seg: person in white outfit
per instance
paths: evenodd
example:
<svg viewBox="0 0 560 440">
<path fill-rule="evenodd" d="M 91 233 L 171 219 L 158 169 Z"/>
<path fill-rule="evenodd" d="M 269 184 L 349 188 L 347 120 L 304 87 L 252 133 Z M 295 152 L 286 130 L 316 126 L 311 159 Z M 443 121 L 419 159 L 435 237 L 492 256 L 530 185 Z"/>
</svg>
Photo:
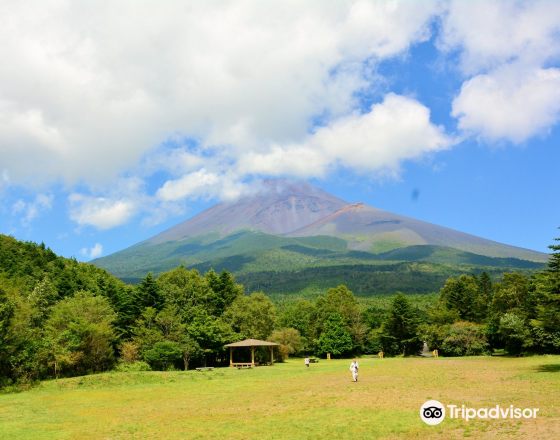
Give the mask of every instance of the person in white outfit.
<svg viewBox="0 0 560 440">
<path fill-rule="evenodd" d="M 310 361 L 309 357 L 306 357 L 305 360 L 305 365 L 307 370 L 309 370 L 310 366 Z"/>
<path fill-rule="evenodd" d="M 356 359 L 353 359 L 353 361 L 350 366 L 350 371 L 352 371 L 354 381 L 357 382 L 358 380 L 358 374 L 359 366 Z"/>
</svg>

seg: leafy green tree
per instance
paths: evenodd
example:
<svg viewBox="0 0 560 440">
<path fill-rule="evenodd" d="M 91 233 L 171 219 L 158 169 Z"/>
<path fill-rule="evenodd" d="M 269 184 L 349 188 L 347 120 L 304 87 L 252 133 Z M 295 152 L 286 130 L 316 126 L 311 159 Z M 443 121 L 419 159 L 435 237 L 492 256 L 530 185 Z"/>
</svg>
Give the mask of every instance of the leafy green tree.
<svg viewBox="0 0 560 440">
<path fill-rule="evenodd" d="M 432 307 L 428 308 L 427 312 L 428 320 L 431 324 L 440 325 L 452 324 L 458 321 L 460 321 L 461 317 L 459 311 L 455 309 L 450 309 L 445 306 L 445 304 L 438 300 Z"/>
<path fill-rule="evenodd" d="M 139 319 L 132 328 L 133 340 L 138 347 L 140 356 L 143 356 L 143 353 L 151 349 L 155 343 L 163 341 L 163 333 L 156 320 L 158 312 L 155 308 L 147 307 L 143 312 Z"/>
<path fill-rule="evenodd" d="M 201 310 L 209 314 L 216 314 L 219 300 L 217 295 L 211 287 L 206 279 L 195 269 L 189 270 L 182 266 L 159 275 L 157 279 L 157 283 L 167 303 L 175 306 L 179 308 L 186 319 L 195 315 Z"/>
<path fill-rule="evenodd" d="M 146 308 L 141 318 L 134 327 L 132 331 L 134 335 L 133 339 L 134 343 L 138 348 L 138 352 L 141 357 L 148 362 L 155 368 L 162 368 L 160 363 L 150 361 L 146 358 L 146 354 L 155 347 L 158 343 L 171 342 L 181 349 L 181 356 L 185 370 L 188 369 L 189 364 L 192 360 L 196 360 L 202 356 L 202 350 L 197 340 L 189 334 L 189 326 L 183 322 L 183 317 L 179 308 L 173 305 L 167 305 L 162 311 L 158 312 L 152 308 Z M 200 340 L 206 340 L 211 339 L 216 337 L 211 328 L 206 327 L 201 330 Z M 194 328 L 199 328 L 196 320 L 190 324 Z"/>
<path fill-rule="evenodd" d="M 322 330 L 323 323 L 334 313 L 339 314 L 344 320 L 346 325 L 350 325 L 355 318 L 360 315 L 360 311 L 358 303 L 352 291 L 350 291 L 345 285 L 341 285 L 336 288 L 329 289 L 325 298 L 319 297 L 316 304 L 318 316 L 318 320 L 317 324 L 319 331 Z"/>
<path fill-rule="evenodd" d="M 188 337 L 181 339 L 180 346 L 182 351 L 181 354 L 185 371 L 188 369 L 190 362 L 194 359 L 200 358 L 202 355 L 202 351 L 198 343 L 190 337 Z"/>
<path fill-rule="evenodd" d="M 403 355 L 417 354 L 422 350 L 423 344 L 418 335 L 419 325 L 419 321 L 417 316 L 404 294 L 399 291 L 394 298 L 389 311 L 387 319 L 383 326 L 383 333 L 391 338 L 398 344 Z"/>
<path fill-rule="evenodd" d="M 229 323 L 235 332 L 239 333 L 244 338 L 252 338 L 262 340 L 266 340 L 273 330 L 276 324 L 277 319 L 276 310 L 273 302 L 262 292 L 258 293 L 254 292 L 250 297 L 244 296 L 238 297 L 226 311 L 224 315 L 225 322 Z"/>
<path fill-rule="evenodd" d="M 530 347 L 534 344 L 533 343 L 530 330 L 527 327 L 526 319 L 525 318 L 514 313 L 509 312 L 502 315 L 500 319 L 499 332 L 506 342 L 505 348 L 509 354 L 520 354 L 523 349 Z"/>
<path fill-rule="evenodd" d="M 319 297 L 316 304 L 316 311 L 317 315 L 316 322 L 316 334 L 319 335 L 323 330 L 325 320 L 334 313 L 338 314 L 343 318 L 346 328 L 351 335 L 353 343 L 353 351 L 358 352 L 362 351 L 367 338 L 368 328 L 364 321 L 364 311 L 357 302 L 353 292 L 349 290 L 346 286 L 341 285 L 336 288 L 329 289 L 325 298 Z"/>
<path fill-rule="evenodd" d="M 271 335 L 269 336 L 268 341 L 280 344 L 282 346 L 278 349 L 278 353 L 275 357 L 282 360 L 290 355 L 299 354 L 303 347 L 302 339 L 297 329 L 291 328 L 284 328 L 282 329 L 273 331 Z"/>
<path fill-rule="evenodd" d="M 426 313 L 427 317 L 427 322 L 420 325 L 419 328 L 419 333 L 422 340 L 425 340 L 430 350 L 437 350 L 441 349 L 442 344 L 447 336 L 451 325 L 460 320 L 460 313 L 455 309 L 448 309 L 445 303 L 440 300 L 438 300 L 433 306 L 428 308 Z"/>
<path fill-rule="evenodd" d="M 310 301 L 300 300 L 296 305 L 287 307 L 282 313 L 279 318 L 279 325 L 283 328 L 292 328 L 297 330 L 302 338 L 302 343 L 306 348 L 313 338 L 315 329 L 314 318 L 316 315 L 316 309 L 314 304 Z"/>
<path fill-rule="evenodd" d="M 45 325 L 45 335 L 47 343 L 44 354 L 48 364 L 54 368 L 55 377 L 59 375 L 63 367 L 72 367 L 69 374 L 85 374 L 89 372 L 98 372 L 108 370 L 114 363 L 114 353 L 112 345 L 115 339 L 114 330 L 112 324 L 117 317 L 106 298 L 95 296 L 91 292 L 79 291 L 72 297 L 64 299 L 52 307 L 51 313 Z"/>
<path fill-rule="evenodd" d="M 1 339 L 4 335 L 6 335 L 10 320 L 13 316 L 16 305 L 14 301 L 10 298 L 8 296 L 4 289 L 0 285 L 0 347 L 6 342 Z"/>
<path fill-rule="evenodd" d="M 201 311 L 200 313 L 193 317 L 193 319 L 189 322 L 187 327 L 188 335 L 207 353 L 215 353 L 223 351 L 223 346 L 225 342 L 223 338 L 222 329 L 217 318 Z"/>
<path fill-rule="evenodd" d="M 441 345 L 441 354 L 448 356 L 470 356 L 481 355 L 487 353 L 489 348 L 485 335 L 484 327 L 473 323 L 459 322 L 450 326 L 448 333 Z"/>
<path fill-rule="evenodd" d="M 144 353 L 144 358 L 150 365 L 154 369 L 165 371 L 167 371 L 174 363 L 182 358 L 183 350 L 181 346 L 177 343 L 169 341 L 159 342 L 155 343 L 153 348 Z"/>
<path fill-rule="evenodd" d="M 10 299 L 4 289 L 0 285 L 0 387 L 6 379 L 14 376 L 11 367 L 10 358 L 13 351 L 13 341 L 11 341 L 10 328 L 11 321 L 15 314 L 16 304 L 11 297 Z"/>
<path fill-rule="evenodd" d="M 45 277 L 34 289 L 28 297 L 28 300 L 30 304 L 35 310 L 31 317 L 31 323 L 35 326 L 41 326 L 46 318 L 47 318 L 51 308 L 55 303 L 60 298 L 55 288 L 49 279 Z"/>
<path fill-rule="evenodd" d="M 350 335 L 346 328 L 343 318 L 337 313 L 333 313 L 324 323 L 324 330 L 317 343 L 316 351 L 317 355 L 321 356 L 329 353 L 334 356 L 339 356 L 351 353 L 353 347 L 353 343 Z"/>
<path fill-rule="evenodd" d="M 515 309 L 520 313 L 526 314 L 528 312 L 526 308 L 528 295 L 529 284 L 529 280 L 526 275 L 517 273 L 504 273 L 502 282 L 495 284 L 495 292 L 491 306 L 493 313 L 504 313 L 509 310 Z"/>
</svg>

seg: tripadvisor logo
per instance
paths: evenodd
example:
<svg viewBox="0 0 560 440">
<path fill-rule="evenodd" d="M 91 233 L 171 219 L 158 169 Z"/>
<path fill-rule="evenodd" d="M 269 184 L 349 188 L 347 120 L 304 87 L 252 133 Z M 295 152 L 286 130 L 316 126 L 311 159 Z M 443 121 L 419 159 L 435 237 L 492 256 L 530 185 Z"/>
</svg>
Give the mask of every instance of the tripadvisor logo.
<svg viewBox="0 0 560 440">
<path fill-rule="evenodd" d="M 470 408 L 466 408 L 464 404 L 460 407 L 457 405 L 447 405 L 450 418 L 462 418 L 468 421 L 473 418 L 480 418 L 484 419 L 491 418 L 496 419 L 500 418 L 504 419 L 509 418 L 536 418 L 539 408 L 528 408 L 522 409 L 513 407 L 513 405 L 502 407 L 499 404 L 492 408 L 482 408 L 478 409 Z M 420 416 L 425 423 L 431 425 L 436 425 L 442 422 L 446 414 L 445 406 L 437 400 L 429 400 L 423 404 L 420 410 Z"/>
<path fill-rule="evenodd" d="M 429 400 L 423 404 L 420 410 L 420 415 L 423 421 L 427 424 L 432 425 L 436 425 L 440 423 L 445 417 L 445 406 L 438 401 L 434 400 Z"/>
</svg>

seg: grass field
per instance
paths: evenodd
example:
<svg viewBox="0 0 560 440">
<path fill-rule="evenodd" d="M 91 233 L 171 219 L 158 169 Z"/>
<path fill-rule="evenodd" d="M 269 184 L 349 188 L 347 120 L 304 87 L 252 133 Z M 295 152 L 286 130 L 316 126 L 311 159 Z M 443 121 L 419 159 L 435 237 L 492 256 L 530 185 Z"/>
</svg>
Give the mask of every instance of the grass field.
<svg viewBox="0 0 560 440">
<path fill-rule="evenodd" d="M 262 439 L 388 439 L 405 438 L 452 439 L 468 437 L 479 439 L 525 438 L 536 439 L 560 439 L 560 356 L 522 358 L 490 357 L 459 358 L 360 359 L 360 381 L 352 383 L 348 360 L 322 360 L 305 371 L 302 359 L 293 359 L 284 364 L 247 370 L 220 368 L 213 371 L 112 373 L 45 382 L 30 391 L 0 395 L 0 439 Z M 445 404 L 465 405 L 473 408 L 505 406 L 540 409 L 537 419 L 475 419 L 468 421 L 447 418 L 438 426 L 427 426 L 419 417 L 420 406 L 432 398 Z"/>
</svg>

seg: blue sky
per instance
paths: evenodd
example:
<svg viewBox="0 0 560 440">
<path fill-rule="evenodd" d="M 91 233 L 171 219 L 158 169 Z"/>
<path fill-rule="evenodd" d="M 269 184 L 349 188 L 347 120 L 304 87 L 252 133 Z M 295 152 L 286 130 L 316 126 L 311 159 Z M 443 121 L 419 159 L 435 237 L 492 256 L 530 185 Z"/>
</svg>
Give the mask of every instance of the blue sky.
<svg viewBox="0 0 560 440">
<path fill-rule="evenodd" d="M 560 236 L 560 212 L 557 177 L 560 158 L 560 3 L 552 1 L 518 2 L 411 1 L 263 2 L 255 1 L 169 2 L 4 2 L 0 24 L 0 146 L 0 233 L 47 244 L 57 253 L 86 261 L 126 248 L 200 212 L 220 200 L 230 200 L 255 190 L 261 178 L 285 177 L 306 180 L 350 202 L 360 202 L 504 243 L 546 252 L 553 238 Z"/>
</svg>

